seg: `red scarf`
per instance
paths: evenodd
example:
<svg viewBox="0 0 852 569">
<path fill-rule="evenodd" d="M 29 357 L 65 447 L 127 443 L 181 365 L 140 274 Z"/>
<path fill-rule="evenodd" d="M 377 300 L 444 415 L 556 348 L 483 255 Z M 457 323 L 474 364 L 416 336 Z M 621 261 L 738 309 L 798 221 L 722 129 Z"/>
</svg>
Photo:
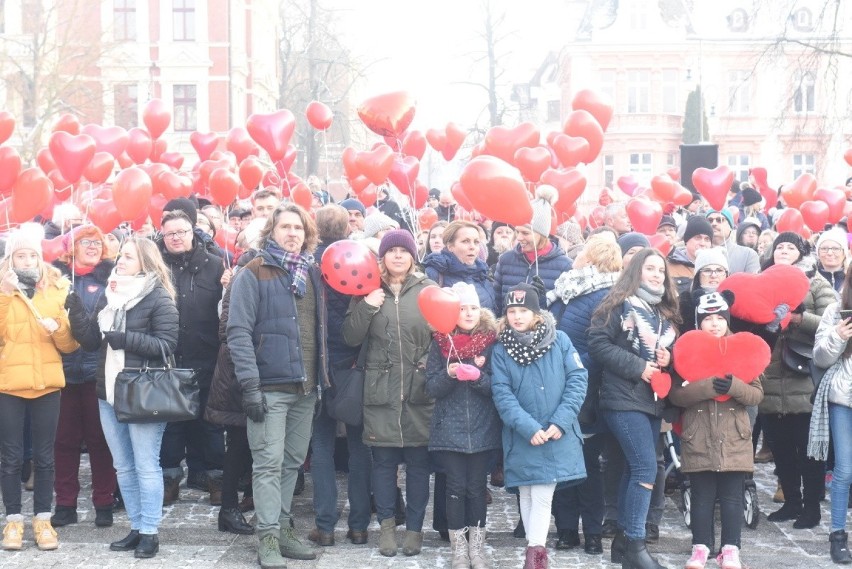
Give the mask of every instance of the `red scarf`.
<svg viewBox="0 0 852 569">
<path fill-rule="evenodd" d="M 524 254 L 530 264 L 535 263 L 536 257 L 541 258 L 552 250 L 554 246 L 552 242 L 548 240 L 545 246 L 541 249 L 534 252 L 525 252 Z"/>
<path fill-rule="evenodd" d="M 77 263 L 76 259 L 73 263 L 73 271 L 75 275 L 82 276 L 87 275 L 94 271 L 96 266 L 82 265 Z"/>
<path fill-rule="evenodd" d="M 488 347 L 496 342 L 496 333 L 492 331 L 472 334 L 459 333 L 452 336 L 452 340 L 455 350 L 453 360 L 458 361 L 466 359 L 471 359 L 479 355 Z M 441 349 L 443 357 L 449 358 L 451 347 L 449 335 L 436 332 L 432 335 Z"/>
</svg>

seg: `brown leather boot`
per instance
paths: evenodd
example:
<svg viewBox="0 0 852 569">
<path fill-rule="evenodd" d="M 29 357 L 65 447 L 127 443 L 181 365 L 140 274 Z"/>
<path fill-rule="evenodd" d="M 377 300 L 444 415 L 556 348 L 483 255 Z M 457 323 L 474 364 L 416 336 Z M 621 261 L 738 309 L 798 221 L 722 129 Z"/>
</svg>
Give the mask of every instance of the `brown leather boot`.
<svg viewBox="0 0 852 569">
<path fill-rule="evenodd" d="M 209 494 L 210 504 L 216 506 L 221 506 L 222 502 L 222 479 L 221 474 L 208 473 L 207 480 L 207 487 Z"/>
<path fill-rule="evenodd" d="M 164 478 L 164 483 L 163 506 L 169 506 L 179 500 L 179 489 L 181 478 Z"/>
</svg>

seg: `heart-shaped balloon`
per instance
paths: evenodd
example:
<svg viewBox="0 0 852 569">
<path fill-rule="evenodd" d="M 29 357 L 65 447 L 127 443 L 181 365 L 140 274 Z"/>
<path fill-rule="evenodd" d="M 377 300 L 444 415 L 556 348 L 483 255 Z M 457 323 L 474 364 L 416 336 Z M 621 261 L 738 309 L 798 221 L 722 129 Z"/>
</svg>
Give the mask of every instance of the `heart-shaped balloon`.
<svg viewBox="0 0 852 569">
<path fill-rule="evenodd" d="M 313 101 L 308 104 L 305 113 L 308 121 L 312 127 L 318 130 L 325 131 L 331 126 L 333 119 L 333 111 L 326 105 L 319 101 Z"/>
<path fill-rule="evenodd" d="M 475 209 L 471 203 L 469 199 L 465 193 L 461 183 L 456 182 L 451 185 L 451 194 L 458 204 L 464 209 L 468 211 L 471 211 Z"/>
<path fill-rule="evenodd" d="M 382 184 L 388 177 L 394 165 L 394 160 L 395 156 L 393 150 L 385 144 L 382 144 L 373 150 L 369 151 L 361 151 L 356 154 L 356 163 L 360 172 L 376 185 Z"/>
<path fill-rule="evenodd" d="M 426 131 L 425 137 L 429 145 L 437 152 L 442 152 L 446 143 L 446 135 L 444 130 L 432 128 Z"/>
<path fill-rule="evenodd" d="M 852 166 L 852 148 L 848 148 L 844 153 L 844 159 L 849 166 Z"/>
<path fill-rule="evenodd" d="M 157 98 L 149 100 L 146 104 L 142 114 L 143 122 L 148 132 L 154 140 L 159 139 L 168 127 L 171 122 L 171 112 L 169 108 L 163 100 Z"/>
<path fill-rule="evenodd" d="M 416 101 L 410 93 L 403 91 L 398 91 L 379 95 L 367 99 L 360 104 L 357 110 L 359 117 L 370 130 L 382 136 L 394 136 L 400 139 L 415 117 Z"/>
<path fill-rule="evenodd" d="M 775 226 L 777 231 L 780 232 L 790 231 L 802 235 L 804 227 L 804 219 L 801 212 L 799 210 L 789 207 L 784 209 L 776 222 Z"/>
<path fill-rule="evenodd" d="M 819 201 L 805 201 L 800 205 L 799 209 L 806 225 L 815 232 L 822 231 L 828 222 L 830 213 L 829 206 L 825 202 Z"/>
<path fill-rule="evenodd" d="M 681 173 L 679 168 L 677 167 L 673 167 L 668 169 L 666 173 L 670 178 L 676 182 L 680 180 Z"/>
<path fill-rule="evenodd" d="M 240 163 L 239 170 L 239 175 L 242 185 L 251 191 L 254 191 L 261 182 L 263 175 L 263 168 L 259 160 L 255 157 L 249 156 Z"/>
<path fill-rule="evenodd" d="M 575 206 L 577 202 L 585 190 L 587 182 L 586 178 L 583 173 L 575 168 L 566 168 L 562 169 L 549 169 L 544 172 L 541 177 L 541 183 L 550 185 L 557 189 L 559 197 L 553 208 L 559 213 L 566 213 Z"/>
<path fill-rule="evenodd" d="M 388 175 L 391 182 L 405 195 L 411 195 L 415 188 L 415 183 L 419 173 L 420 163 L 416 157 L 412 156 L 407 156 L 403 158 L 396 157 L 393 162 L 392 167 Z"/>
<path fill-rule="evenodd" d="M 669 373 L 659 371 L 655 371 L 651 377 L 650 384 L 652 389 L 658 398 L 662 399 L 668 396 L 671 387 L 672 379 Z"/>
<path fill-rule="evenodd" d="M 73 113 L 63 113 L 56 121 L 51 128 L 51 132 L 64 131 L 76 136 L 81 133 L 81 125 L 79 120 Z"/>
<path fill-rule="evenodd" d="M 219 136 L 215 133 L 212 132 L 204 133 L 196 131 L 190 134 L 190 143 L 195 150 L 201 162 L 202 161 L 209 159 L 212 152 L 215 151 L 219 143 Z"/>
<path fill-rule="evenodd" d="M 626 211 L 629 219 L 634 230 L 646 235 L 654 235 L 658 227 L 663 214 L 662 206 L 658 203 L 647 199 L 639 198 L 631 198 L 626 205 Z"/>
<path fill-rule="evenodd" d="M 585 110 L 575 110 L 569 114 L 563 126 L 563 132 L 570 136 L 583 138 L 589 143 L 589 148 L 582 162 L 588 164 L 592 162 L 596 159 L 602 148 L 603 144 L 603 128 L 598 122 L 592 114 Z"/>
<path fill-rule="evenodd" d="M 173 152 L 169 151 L 167 152 L 163 152 L 159 157 L 157 162 L 167 165 L 176 170 L 180 169 L 184 161 L 184 155 L 179 152 Z"/>
<path fill-rule="evenodd" d="M 65 235 L 59 235 L 51 239 L 45 239 L 41 241 L 43 258 L 46 263 L 51 263 L 57 259 L 66 252 L 65 247 Z"/>
<path fill-rule="evenodd" d="M 94 139 L 87 134 L 73 135 L 63 131 L 52 133 L 49 143 L 50 152 L 59 170 L 64 178 L 73 184 L 78 181 L 86 167 L 94 156 L 96 147 Z"/>
<path fill-rule="evenodd" d="M 360 175 L 348 179 L 350 187 L 357 193 L 361 192 L 371 184 L 370 180 L 366 176 Z"/>
<path fill-rule="evenodd" d="M 214 170 L 222 168 L 223 169 L 229 169 L 230 163 L 226 160 L 206 160 L 199 165 L 198 172 L 200 183 L 203 187 L 208 187 L 210 176 Z"/>
<path fill-rule="evenodd" d="M 125 151 L 134 163 L 141 164 L 145 162 L 150 155 L 153 148 L 153 141 L 147 130 L 138 127 L 128 130 L 128 142 Z"/>
<path fill-rule="evenodd" d="M 367 208 L 371 207 L 375 204 L 377 197 L 377 186 L 368 182 L 367 186 L 360 191 L 356 194 L 359 201 Z"/>
<path fill-rule="evenodd" d="M 538 146 L 534 147 L 526 147 L 518 149 L 515 153 L 513 163 L 519 170 L 525 179 L 531 182 L 535 183 L 539 181 L 542 175 L 548 168 L 551 162 L 551 156 L 550 151 L 545 147 Z"/>
<path fill-rule="evenodd" d="M 695 188 L 707 201 L 714 210 L 721 211 L 725 206 L 728 192 L 730 191 L 734 178 L 734 172 L 730 170 L 727 166 L 722 165 L 713 169 L 703 168 L 697 168 L 692 175 L 692 181 Z"/>
<path fill-rule="evenodd" d="M 310 190 L 306 184 L 302 182 L 302 183 L 295 184 L 291 192 L 291 200 L 298 205 L 307 211 L 311 208 L 313 196 Z"/>
<path fill-rule="evenodd" d="M 530 122 L 523 122 L 514 127 L 496 126 L 489 128 L 485 136 L 485 142 L 484 153 L 494 156 L 508 163 L 512 162 L 515 154 L 519 148 L 539 146 L 540 132 L 537 126 Z"/>
<path fill-rule="evenodd" d="M 105 127 L 97 124 L 87 124 L 82 129 L 82 133 L 91 136 L 95 141 L 97 152 L 107 152 L 114 157 L 120 156 L 125 150 L 128 143 L 128 135 L 126 129 L 116 126 Z"/>
<path fill-rule="evenodd" d="M 58 168 L 50 152 L 49 148 L 44 147 L 39 149 L 36 155 L 36 161 L 39 167 L 45 174 Z"/>
<path fill-rule="evenodd" d="M 809 280 L 801 269 L 788 265 L 775 264 L 758 274 L 742 273 L 735 273 L 727 277 L 719 286 L 719 291 L 730 290 L 735 294 L 734 303 L 731 307 L 731 314 L 744 321 L 762 325 L 772 322 L 776 317 L 775 310 L 780 304 L 785 304 L 792 310 L 804 301 L 810 287 Z M 790 318 L 789 313 L 781 322 L 781 327 L 785 328 Z"/>
<path fill-rule="evenodd" d="M 673 245 L 669 239 L 664 235 L 655 233 L 655 234 L 648 236 L 649 240 L 652 247 L 660 251 L 666 258 L 671 251 Z"/>
<path fill-rule="evenodd" d="M 0 145 L 9 139 L 13 133 L 15 128 L 15 119 L 11 112 L 5 111 L 0 111 Z"/>
<path fill-rule="evenodd" d="M 678 206 L 685 207 L 692 203 L 693 199 L 693 194 L 686 188 L 680 184 L 677 184 L 675 191 L 671 202 Z"/>
<path fill-rule="evenodd" d="M 412 156 L 421 161 L 426 151 L 427 140 L 423 133 L 417 130 L 407 132 L 402 142 L 401 152 L 405 156 Z"/>
<path fill-rule="evenodd" d="M 677 183 L 667 175 L 660 176 L 654 176 L 651 180 L 651 187 L 655 196 L 658 198 L 661 203 L 667 203 L 673 201 L 676 191 Z"/>
<path fill-rule="evenodd" d="M 572 103 L 573 110 L 584 110 L 590 113 L 599 124 L 602 130 L 606 131 L 613 115 L 613 104 L 606 95 L 587 89 L 582 89 L 575 94 Z"/>
<path fill-rule="evenodd" d="M 286 177 L 297 157 L 298 151 L 296 147 L 292 145 L 288 145 L 288 146 L 283 157 L 275 162 L 276 169 L 281 177 Z"/>
<path fill-rule="evenodd" d="M 475 158 L 466 165 L 460 177 L 460 182 L 471 205 L 489 219 L 517 226 L 529 223 L 533 213 L 524 182 L 518 170 L 499 158 L 483 155 Z"/>
<path fill-rule="evenodd" d="M 92 222 L 103 231 L 107 233 L 113 231 L 122 221 L 121 216 L 118 212 L 112 199 L 102 199 L 98 198 L 91 201 L 88 206 L 87 215 Z"/>
<path fill-rule="evenodd" d="M 445 143 L 441 151 L 442 155 L 448 162 L 454 158 L 464 141 L 467 135 L 467 131 L 456 123 L 451 122 L 447 124 L 445 131 Z"/>
<path fill-rule="evenodd" d="M 116 177 L 113 183 L 113 198 L 117 211 L 123 220 L 134 220 L 143 212 L 147 211 L 147 206 L 152 194 L 152 182 L 147 173 L 137 167 L 132 167 L 121 171 Z"/>
<path fill-rule="evenodd" d="M 628 175 L 619 177 L 616 182 L 617 186 L 626 194 L 631 197 L 633 197 L 635 192 L 639 185 L 632 175 Z"/>
<path fill-rule="evenodd" d="M 50 203 L 53 191 L 53 185 L 45 174 L 38 168 L 28 168 L 21 172 L 14 186 L 11 214 L 11 221 L 19 223 L 30 221 Z M 67 133 L 61 132 L 53 134 L 63 134 L 69 136 L 74 136 Z"/>
<path fill-rule="evenodd" d="M 844 190 L 833 188 L 818 188 L 814 194 L 814 199 L 827 203 L 829 210 L 828 222 L 833 224 L 838 223 L 840 219 L 844 216 L 844 212 L 846 205 L 846 196 Z"/>
<path fill-rule="evenodd" d="M 103 150 L 102 152 L 96 152 L 92 159 L 84 171 L 83 175 L 87 180 L 96 185 L 104 183 L 109 178 L 113 171 L 115 164 L 115 160 L 112 154 Z"/>
<path fill-rule="evenodd" d="M 381 287 L 380 273 L 376 257 L 363 242 L 345 239 L 337 241 L 328 246 L 322 255 L 321 264 L 321 271 L 324 279 L 334 290 L 347 295 L 365 295 Z"/>
<path fill-rule="evenodd" d="M 239 164 L 249 156 L 257 156 L 259 153 L 259 147 L 252 139 L 246 128 L 239 126 L 231 128 L 226 136 L 225 145 L 226 150 L 233 153 Z"/>
<path fill-rule="evenodd" d="M 240 184 L 239 178 L 227 168 L 217 168 L 210 174 L 208 182 L 209 193 L 214 203 L 224 207 L 228 207 L 233 203 L 237 196 Z"/>
<path fill-rule="evenodd" d="M 551 146 L 560 162 L 564 167 L 575 167 L 582 162 L 586 160 L 589 152 L 589 142 L 584 138 L 571 136 L 563 134 L 557 134 L 553 139 Z"/>
<path fill-rule="evenodd" d="M 817 188 L 816 178 L 810 173 L 805 172 L 801 175 L 793 182 L 784 186 L 781 192 L 781 196 L 788 207 L 799 209 L 801 204 L 812 199 Z"/>
<path fill-rule="evenodd" d="M 341 159 L 346 177 L 350 180 L 362 174 L 361 173 L 357 161 L 357 151 L 351 147 L 347 147 L 342 150 Z"/>
<path fill-rule="evenodd" d="M 481 375 L 479 368 L 473 365 L 461 363 L 455 369 L 457 381 L 475 381 L 479 379 Z"/>
<path fill-rule="evenodd" d="M 5 194 L 12 189 L 21 171 L 22 165 L 20 156 L 16 150 L 10 146 L 0 146 L 0 194 Z"/>
<path fill-rule="evenodd" d="M 188 177 L 184 175 L 180 175 L 168 170 L 157 173 L 151 177 L 152 183 L 152 189 L 154 193 L 159 194 L 170 200 L 182 197 L 187 197 L 191 194 L 192 188 L 192 180 Z"/>
<path fill-rule="evenodd" d="M 423 208 L 418 213 L 418 222 L 421 230 L 429 230 L 438 220 L 437 214 L 433 208 Z"/>
<path fill-rule="evenodd" d="M 429 285 L 422 289 L 418 295 L 418 306 L 422 315 L 432 328 L 441 333 L 447 334 L 453 331 L 456 327 L 460 311 L 461 303 L 459 296 L 453 291 L 433 285 Z"/>
<path fill-rule="evenodd" d="M 281 160 L 285 155 L 291 138 L 295 128 L 295 118 L 292 112 L 286 109 L 282 109 L 271 113 L 254 113 L 247 118 L 246 129 L 251 137 L 260 147 L 264 149 L 273 161 Z"/>
</svg>

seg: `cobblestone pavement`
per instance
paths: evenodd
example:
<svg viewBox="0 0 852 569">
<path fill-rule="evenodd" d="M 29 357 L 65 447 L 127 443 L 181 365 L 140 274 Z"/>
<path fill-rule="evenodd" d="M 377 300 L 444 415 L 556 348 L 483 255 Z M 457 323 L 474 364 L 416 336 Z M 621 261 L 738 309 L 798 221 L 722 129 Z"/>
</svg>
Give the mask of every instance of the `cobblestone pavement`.
<svg viewBox="0 0 852 569">
<path fill-rule="evenodd" d="M 210 506 L 205 494 L 181 487 L 181 501 L 165 509 L 160 536 L 160 554 L 152 560 L 136 560 L 131 554 L 110 552 L 106 543 L 123 537 L 130 528 L 124 512 L 117 512 L 113 528 L 94 528 L 94 511 L 88 501 L 89 481 L 88 463 L 84 455 L 79 523 L 59 529 L 60 549 L 52 552 L 39 552 L 33 543 L 28 520 L 25 547 L 21 552 L 0 552 L 0 567 L 124 568 L 131 565 L 149 569 L 190 567 L 245 568 L 256 567 L 255 538 L 219 532 L 216 527 L 217 507 Z M 829 502 L 823 502 L 822 524 L 813 530 L 792 530 L 792 522 L 776 524 L 765 521 L 765 513 L 778 507 L 770 501 L 775 485 L 771 465 L 760 465 L 755 476 L 764 513 L 756 530 L 743 528 L 743 560 L 753 569 L 788 568 L 807 569 L 833 567 L 828 556 Z M 441 568 L 450 566 L 449 544 L 440 541 L 437 533 L 431 530 L 431 505 L 424 526 L 427 530 L 422 554 L 418 556 L 386 558 L 379 555 L 376 547 L 378 525 L 372 521 L 369 545 L 354 546 L 345 540 L 346 524 L 345 500 L 339 504 L 344 511 L 336 530 L 337 546 L 317 549 L 316 561 L 288 561 L 291 569 Z M 514 568 L 523 566 L 524 541 L 511 537 L 517 518 L 515 499 L 501 489 L 491 488 L 495 499 L 489 509 L 487 549 L 493 568 Z M 682 567 L 690 552 L 690 535 L 677 509 L 675 493 L 667 502 L 659 543 L 649 548 L 669 568 Z M 550 540 L 551 569 L 615 568 L 608 561 L 608 540 L 604 541 L 606 556 L 588 556 L 581 550 L 555 551 Z M 297 528 L 303 536 L 313 525 L 311 480 L 308 474 L 305 492 L 294 500 Z M 24 513 L 32 511 L 31 493 L 25 492 Z M 342 474 L 337 479 L 341 497 L 345 497 L 345 478 Z M 707 567 L 717 567 L 712 561 Z"/>
</svg>

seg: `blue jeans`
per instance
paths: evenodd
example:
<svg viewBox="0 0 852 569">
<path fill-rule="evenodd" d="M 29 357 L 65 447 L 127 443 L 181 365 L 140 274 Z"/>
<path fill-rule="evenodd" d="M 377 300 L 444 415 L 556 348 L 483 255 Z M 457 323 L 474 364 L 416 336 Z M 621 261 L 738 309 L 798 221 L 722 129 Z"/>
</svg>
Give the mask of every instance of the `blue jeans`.
<svg viewBox="0 0 852 569">
<path fill-rule="evenodd" d="M 313 503 L 316 514 L 316 526 L 320 531 L 332 533 L 340 516 L 337 507 L 337 490 L 334 457 L 337 421 L 328 416 L 325 405 L 322 405 L 320 411 L 314 419 L 313 434 L 311 441 L 311 475 L 313 482 Z M 371 519 L 371 480 L 372 458 L 369 449 L 362 441 L 363 426 L 346 425 L 347 441 L 349 454 L 348 491 L 349 510 L 348 523 L 349 528 L 355 531 L 366 531 Z"/>
<path fill-rule="evenodd" d="M 121 423 L 117 420 L 113 407 L 104 400 L 99 400 L 99 412 L 104 435 L 111 452 L 119 486 L 125 505 L 131 528 L 143 534 L 157 534 L 162 515 L 163 487 L 162 470 L 160 464 L 160 450 L 166 423 Z"/>
<path fill-rule="evenodd" d="M 834 451 L 835 461 L 830 491 L 831 495 L 831 531 L 844 530 L 846 526 L 846 521 L 850 487 L 852 483 L 852 408 L 841 405 L 829 403 L 830 434 Z"/>
<path fill-rule="evenodd" d="M 421 532 L 429 497 L 430 462 L 428 447 L 376 447 L 372 448 L 373 464 L 373 486 L 378 522 L 395 517 L 395 511 L 397 492 L 397 470 L 400 463 L 404 462 L 406 466 L 406 530 Z"/>
<path fill-rule="evenodd" d="M 624 530 L 627 538 L 633 540 L 645 540 L 645 525 L 651 499 L 652 489 L 642 485 L 654 485 L 657 475 L 657 460 L 656 445 L 660 430 L 661 420 L 641 412 L 631 411 L 603 411 L 604 417 L 611 432 L 615 437 L 625 456 L 627 466 L 622 476 L 619 492 L 618 526 Z"/>
</svg>

